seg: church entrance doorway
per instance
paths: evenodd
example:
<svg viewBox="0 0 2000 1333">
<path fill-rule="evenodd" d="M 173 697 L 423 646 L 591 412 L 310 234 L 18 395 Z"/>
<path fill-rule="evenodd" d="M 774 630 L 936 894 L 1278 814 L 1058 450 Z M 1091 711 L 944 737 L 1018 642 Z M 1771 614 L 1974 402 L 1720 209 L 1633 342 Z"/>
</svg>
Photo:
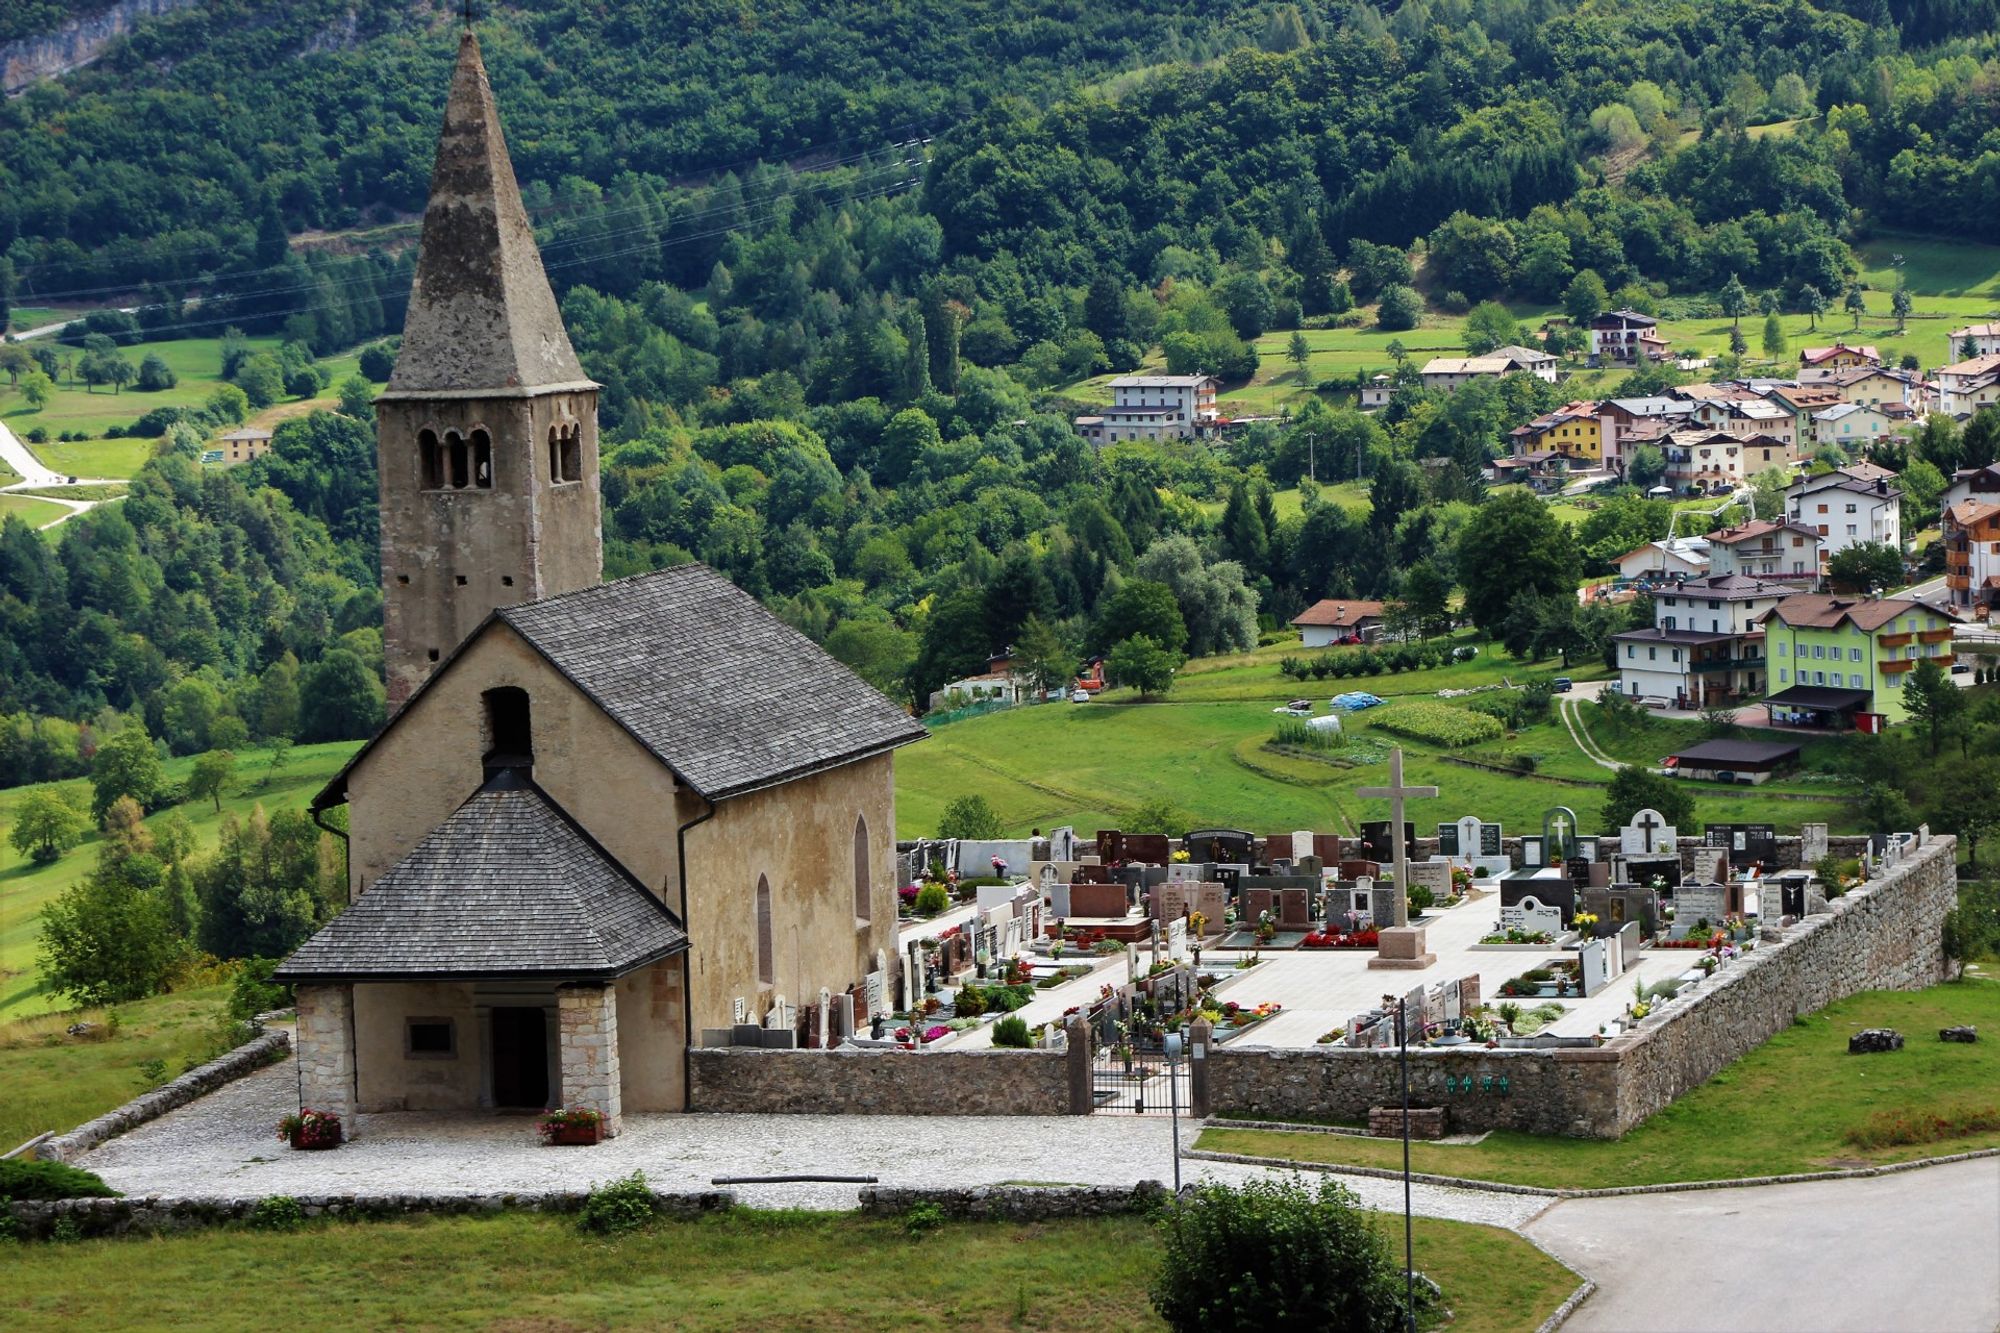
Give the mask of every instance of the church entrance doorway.
<svg viewBox="0 0 2000 1333">
<path fill-rule="evenodd" d="M 539 1007 L 496 1007 L 491 1010 L 492 1034 L 492 1088 L 496 1107 L 541 1109 L 550 1105 L 548 1067 L 546 1010 Z"/>
</svg>

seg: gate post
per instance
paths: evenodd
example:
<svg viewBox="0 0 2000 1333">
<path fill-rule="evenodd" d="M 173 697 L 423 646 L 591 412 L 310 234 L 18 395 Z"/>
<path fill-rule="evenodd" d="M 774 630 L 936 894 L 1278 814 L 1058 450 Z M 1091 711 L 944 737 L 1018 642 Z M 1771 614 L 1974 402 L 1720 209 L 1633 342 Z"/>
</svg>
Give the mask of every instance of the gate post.
<svg viewBox="0 0 2000 1333">
<path fill-rule="evenodd" d="M 1091 1113 L 1094 1108 L 1094 1058 L 1090 1025 L 1080 1014 L 1068 1024 L 1066 1050 L 1069 1100 L 1068 1114 L 1083 1115 Z"/>
<path fill-rule="evenodd" d="M 1210 1056 L 1213 1049 L 1213 1024 L 1204 1019 L 1196 1019 L 1190 1026 L 1189 1061 L 1189 1109 L 1191 1117 L 1204 1118 L 1210 1114 L 1210 1085 L 1209 1074 Z"/>
</svg>

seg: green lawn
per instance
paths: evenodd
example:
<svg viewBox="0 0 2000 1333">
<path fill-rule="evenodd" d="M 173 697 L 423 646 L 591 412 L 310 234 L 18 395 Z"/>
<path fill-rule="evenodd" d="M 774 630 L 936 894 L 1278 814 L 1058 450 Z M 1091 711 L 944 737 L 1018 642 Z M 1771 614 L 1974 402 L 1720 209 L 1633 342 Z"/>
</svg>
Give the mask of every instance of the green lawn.
<svg viewBox="0 0 2000 1333">
<path fill-rule="evenodd" d="M 101 1040 L 83 1040 L 65 1035 L 65 1028 L 82 1018 L 107 1030 L 108 1010 L 93 1010 L 80 1014 L 46 1015 L 0 1024 L 0 1086 L 9 1090 L 0 1100 L 0 1152 L 44 1131 L 65 1132 L 124 1103 L 143 1089 L 139 1066 L 155 1058 L 165 1063 L 168 1077 L 180 1075 L 188 1061 L 206 1059 L 213 1050 L 210 1034 L 228 993 L 224 985 L 212 985 L 115 1007 L 118 1025 L 116 1034 Z"/>
<path fill-rule="evenodd" d="M 1935 1038 L 1938 1028 L 1959 1024 L 2000 1025 L 2000 981 L 1974 979 L 1917 992 L 1867 992 L 1836 1003 L 1786 1029 L 1618 1141 L 1582 1140 L 1497 1131 L 1473 1146 L 1412 1145 L 1412 1167 L 1418 1171 L 1555 1188 L 1592 1188 L 1798 1173 L 1893 1162 L 2000 1145 L 2000 1130 L 1937 1142 L 1865 1149 L 1844 1137 L 1877 1115 L 1982 1108 L 2000 1114 L 2000 1050 L 1990 1043 L 1946 1045 Z M 1204 1131 L 1199 1147 L 1234 1153 L 1373 1166 L 1401 1166 L 1401 1143 L 1343 1135 L 1218 1129 Z M 1903 1051 L 1849 1057 L 1846 1038 L 1862 1028 L 1894 1027 L 1907 1037 Z"/>
<path fill-rule="evenodd" d="M 46 989 L 35 965 L 41 907 L 89 872 L 95 861 L 97 836 L 93 836 L 50 866 L 33 867 L 9 845 L 0 844 L 0 1022 L 67 1007 L 66 999 Z M 268 787 L 259 787 L 269 761 L 267 750 L 244 752 L 223 801 L 223 810 L 245 817 L 260 802 L 268 809 L 301 808 L 355 750 L 352 742 L 296 747 L 282 772 Z M 190 803 L 174 808 L 191 823 L 201 848 L 212 849 L 218 837 L 220 818 L 211 803 Z M 11 824 L 13 810 L 29 787 L 0 790 L 0 829 Z M 165 764 L 169 781 L 185 781 L 194 760 L 176 759 Z M 82 805 L 89 805 L 89 783 L 79 780 L 67 784 Z M 160 811 L 147 822 L 155 824 L 173 811 Z"/>
<path fill-rule="evenodd" d="M 568 1220 L 528 1215 L 374 1223 L 317 1223 L 292 1236 L 242 1230 L 25 1247 L 12 1254 L 0 1306 L 9 1329 L 177 1327 L 268 1329 L 281 1292 L 286 1325 L 305 1327 L 499 1328 L 549 1330 L 671 1327 L 678 1330 L 797 1329 L 1159 1329 L 1145 1291 L 1159 1252 L 1152 1225 L 1139 1218 L 953 1224 L 913 1237 L 901 1222 L 837 1214 L 736 1211 L 693 1221 L 664 1222 L 611 1242 L 584 1236 Z M 1417 1218 L 1415 1263 L 1441 1285 L 1454 1314 L 1452 1333 L 1498 1333 L 1536 1326 L 1576 1288 L 1577 1276 L 1518 1236 L 1492 1228 Z M 1382 1220 L 1400 1255 L 1401 1228 Z"/>
<path fill-rule="evenodd" d="M 1357 516 L 1365 516 L 1372 508 L 1367 485 L 1363 482 L 1348 481 L 1320 486 L 1320 498 L 1323 503 L 1335 504 Z M 1273 492 L 1273 510 L 1280 521 L 1301 515 L 1303 511 L 1301 493 L 1296 487 Z M 1201 502 L 1202 511 L 1211 517 L 1219 516 L 1227 505 L 1225 500 Z"/>
<path fill-rule="evenodd" d="M 51 469 L 74 476 L 129 477 L 152 455 L 152 440 L 102 439 L 110 428 L 128 426 L 149 411 L 162 406 L 199 406 L 220 382 L 221 339 L 197 338 L 146 343 L 119 350 L 136 367 L 148 354 L 158 354 L 175 370 L 179 383 L 172 389 L 148 393 L 129 388 L 118 394 L 107 388 L 93 392 L 80 381 L 59 383 L 48 406 L 38 411 L 28 408 L 18 390 L 0 384 L 0 416 L 25 443 L 29 431 L 40 427 L 50 438 L 46 444 L 28 444 Z M 358 367 L 358 351 L 323 360 L 335 386 Z M 63 443 L 54 437 L 81 431 L 93 438 L 84 443 Z M 281 340 L 268 337 L 249 339 L 254 347 L 275 350 Z M 331 389 L 310 401 L 331 407 L 335 397 Z M 64 357 L 80 356 L 78 348 L 59 348 Z"/>
<path fill-rule="evenodd" d="M 947 802 L 975 791 L 987 799 L 1010 834 L 1069 823 L 1083 831 L 1113 826 L 1142 802 L 1166 799 L 1195 823 L 1243 827 L 1257 832 L 1305 827 L 1354 834 L 1360 821 L 1387 817 L 1384 802 L 1354 799 L 1353 788 L 1383 782 L 1389 747 L 1402 745 L 1411 782 L 1439 785 L 1443 797 L 1411 815 L 1422 826 L 1474 813 L 1516 829 L 1538 828 L 1548 807 L 1568 804 L 1592 826 L 1611 774 L 1584 756 L 1558 720 L 1543 722 L 1502 740 L 1453 752 L 1391 735 L 1376 727 L 1401 697 L 1560 673 L 1584 680 L 1606 674 L 1600 665 L 1522 664 L 1486 645 L 1472 662 L 1399 675 L 1296 682 L 1278 675 L 1280 657 L 1306 654 L 1295 641 L 1189 664 L 1166 701 L 1135 703 L 1127 691 L 1110 691 L 1088 705 L 1054 704 L 1012 709 L 946 725 L 898 756 L 898 832 L 901 838 L 932 834 Z M 1696 810 L 1701 821 L 1774 823 L 1789 830 L 1807 820 L 1826 820 L 1837 833 L 1857 827 L 1844 788 L 1793 782 L 1763 788 L 1696 785 Z M 1310 697 L 1322 713 L 1331 695 L 1361 689 L 1391 700 L 1384 708 L 1345 716 L 1343 747 L 1322 757 L 1272 752 L 1273 708 L 1290 698 Z M 1627 736 L 1598 738 L 1616 759 L 1653 764 L 1698 725 L 1657 723 Z M 1534 777 L 1511 771 L 1520 753 L 1535 759 Z"/>
<path fill-rule="evenodd" d="M 9 516 L 16 516 L 33 527 L 38 528 L 59 518 L 66 512 L 66 507 L 49 501 L 16 494 L 0 494 L 0 521 Z"/>
</svg>

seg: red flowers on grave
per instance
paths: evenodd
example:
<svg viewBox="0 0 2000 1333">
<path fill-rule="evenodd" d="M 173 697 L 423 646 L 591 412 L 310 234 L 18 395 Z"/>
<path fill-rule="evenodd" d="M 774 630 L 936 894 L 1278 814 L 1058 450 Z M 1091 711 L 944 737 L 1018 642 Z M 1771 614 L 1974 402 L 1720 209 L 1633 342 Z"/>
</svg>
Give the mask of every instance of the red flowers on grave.
<svg viewBox="0 0 2000 1333">
<path fill-rule="evenodd" d="M 588 1146 L 602 1141 L 603 1117 L 597 1110 L 586 1107 L 569 1107 L 546 1110 L 537 1121 L 537 1131 L 546 1146 Z"/>
<path fill-rule="evenodd" d="M 277 1129 L 277 1136 L 288 1141 L 294 1150 L 324 1150 L 336 1148 L 344 1141 L 340 1117 L 334 1113 L 302 1108 L 298 1114 L 284 1116 Z"/>
<path fill-rule="evenodd" d="M 1372 949 L 1378 947 L 1379 936 L 1376 929 L 1370 927 L 1352 932 L 1330 931 L 1314 931 L 1307 934 L 1301 942 L 1301 947 L 1309 949 L 1337 949 L 1341 948 Z"/>
</svg>

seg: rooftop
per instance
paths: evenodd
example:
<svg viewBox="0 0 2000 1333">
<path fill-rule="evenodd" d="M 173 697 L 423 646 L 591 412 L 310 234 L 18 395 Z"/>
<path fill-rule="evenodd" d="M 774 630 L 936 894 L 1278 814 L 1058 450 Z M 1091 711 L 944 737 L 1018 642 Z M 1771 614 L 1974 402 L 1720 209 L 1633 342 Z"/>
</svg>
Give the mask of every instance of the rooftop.
<svg viewBox="0 0 2000 1333">
<path fill-rule="evenodd" d="M 1920 611 L 1936 614 L 1936 608 L 1910 599 L 1848 596 L 1827 594 L 1797 594 L 1784 599 L 1768 615 L 1793 628 L 1834 628 L 1849 621 L 1865 631 L 1873 631 L 1906 613 Z"/>
<path fill-rule="evenodd" d="M 1677 750 L 1671 757 L 1678 765 L 1708 768 L 1736 768 L 1764 770 L 1795 759 L 1803 748 L 1798 743 L 1731 739 L 1711 739 Z"/>
<path fill-rule="evenodd" d="M 608 979 L 688 948 L 688 936 L 669 911 L 532 782 L 512 769 L 501 771 L 286 961 L 277 974 L 287 981 L 340 979 L 549 975 Z"/>
<path fill-rule="evenodd" d="M 1290 623 L 1295 626 L 1332 627 L 1340 628 L 1353 627 L 1366 619 L 1382 617 L 1385 603 L 1358 599 L 1323 599 L 1293 618 Z"/>
<path fill-rule="evenodd" d="M 1214 377 L 1202 374 L 1177 376 L 1153 376 L 1131 375 L 1114 378 L 1108 384 L 1113 388 L 1165 388 L 1169 387 L 1194 388 L 1214 381 Z"/>
</svg>

